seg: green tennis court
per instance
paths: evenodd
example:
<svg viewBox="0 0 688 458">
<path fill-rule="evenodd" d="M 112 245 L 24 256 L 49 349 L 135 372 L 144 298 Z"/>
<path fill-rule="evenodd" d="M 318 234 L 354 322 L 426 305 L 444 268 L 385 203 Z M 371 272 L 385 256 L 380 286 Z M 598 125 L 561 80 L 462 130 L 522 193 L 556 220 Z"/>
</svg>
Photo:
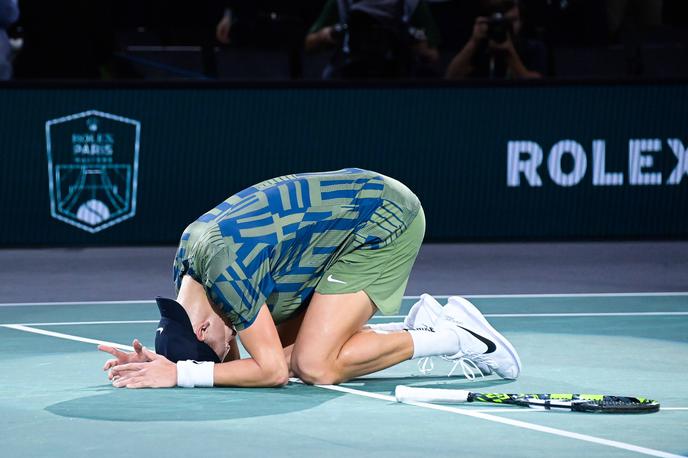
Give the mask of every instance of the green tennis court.
<svg viewBox="0 0 688 458">
<path fill-rule="evenodd" d="M 413 360 L 337 387 L 306 386 L 295 381 L 279 389 L 234 388 L 137 390 L 114 389 L 100 369 L 107 356 L 95 350 L 95 343 L 105 341 L 127 346 L 135 336 L 151 347 L 159 314 L 154 302 L 19 304 L 0 304 L 0 455 L 7 456 L 89 457 L 234 455 L 239 456 L 523 456 L 688 456 L 688 293 L 644 294 L 473 296 L 473 301 L 491 322 L 513 342 L 523 361 L 523 373 L 517 381 L 507 381 L 491 376 L 470 381 L 462 376 L 445 377 L 452 365 L 436 358 L 433 373 L 422 375 Z M 646 396 L 661 401 L 661 412 L 644 415 L 587 414 L 484 405 L 420 406 L 397 404 L 390 395 L 398 384 L 492 392 L 580 392 Z M 404 314 L 414 302 L 414 297 L 404 299 Z M 374 321 L 400 319 L 374 317 Z"/>
</svg>

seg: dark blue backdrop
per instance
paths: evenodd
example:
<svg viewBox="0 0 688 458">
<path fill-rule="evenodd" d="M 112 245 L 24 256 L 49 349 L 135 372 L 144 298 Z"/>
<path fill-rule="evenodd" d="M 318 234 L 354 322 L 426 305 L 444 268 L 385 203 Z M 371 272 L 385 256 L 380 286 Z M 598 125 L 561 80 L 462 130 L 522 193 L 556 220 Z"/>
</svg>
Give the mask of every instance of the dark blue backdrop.
<svg viewBox="0 0 688 458">
<path fill-rule="evenodd" d="M 231 194 L 262 179 L 294 172 L 329 170 L 352 166 L 372 169 L 397 178 L 413 189 L 423 201 L 428 223 L 427 240 L 542 238 L 653 237 L 686 237 L 688 233 L 688 173 L 688 158 L 679 150 L 688 144 L 688 84 L 582 84 L 550 85 L 390 87 L 220 86 L 117 87 L 101 86 L 7 86 L 0 88 L 0 244 L 62 244 L 71 245 L 175 243 L 186 224 Z M 94 233 L 51 217 L 46 122 L 89 110 L 123 117 L 141 124 L 135 215 Z M 88 133 L 86 118 L 67 127 L 53 146 L 69 156 L 74 146 L 68 135 Z M 524 145 L 515 141 L 535 143 L 542 151 L 541 164 L 526 149 L 513 157 L 512 186 L 507 180 L 509 146 Z M 132 158 L 133 133 L 128 131 L 115 138 L 115 157 Z M 595 170 L 599 176 L 603 172 L 620 174 L 624 185 L 592 185 Z M 631 184 L 631 179 L 650 181 L 659 178 L 660 184 Z M 600 160 L 599 141 L 604 141 L 604 162 Z M 533 172 L 540 178 L 541 186 L 532 186 Z M 680 177 L 679 183 L 669 183 L 672 172 Z M 112 128 L 101 122 L 100 133 Z"/>
</svg>

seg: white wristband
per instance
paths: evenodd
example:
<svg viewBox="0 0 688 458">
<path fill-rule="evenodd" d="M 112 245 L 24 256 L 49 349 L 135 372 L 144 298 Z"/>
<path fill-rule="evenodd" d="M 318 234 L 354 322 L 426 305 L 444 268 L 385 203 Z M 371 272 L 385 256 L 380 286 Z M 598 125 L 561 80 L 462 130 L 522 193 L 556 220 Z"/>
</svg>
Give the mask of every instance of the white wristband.
<svg viewBox="0 0 688 458">
<path fill-rule="evenodd" d="M 201 387 L 212 387 L 214 384 L 214 362 L 200 362 L 192 360 L 177 361 L 177 386 L 186 388 Z"/>
</svg>

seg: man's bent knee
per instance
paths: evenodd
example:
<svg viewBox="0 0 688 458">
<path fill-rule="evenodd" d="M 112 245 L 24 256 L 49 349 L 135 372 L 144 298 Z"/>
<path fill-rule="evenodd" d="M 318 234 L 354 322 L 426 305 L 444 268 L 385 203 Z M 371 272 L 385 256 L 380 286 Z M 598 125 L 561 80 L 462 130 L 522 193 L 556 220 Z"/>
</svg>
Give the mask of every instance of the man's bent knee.
<svg viewBox="0 0 688 458">
<path fill-rule="evenodd" d="M 298 371 L 294 374 L 305 383 L 309 384 L 326 385 L 334 385 L 345 381 L 337 371 L 327 370 L 319 370 L 311 371 L 308 370 L 304 371 Z"/>
<path fill-rule="evenodd" d="M 337 384 L 344 381 L 339 371 L 326 361 L 318 361 L 310 358 L 297 357 L 299 356 L 293 353 L 291 362 L 294 375 L 298 377 L 304 382 L 310 384 Z"/>
</svg>

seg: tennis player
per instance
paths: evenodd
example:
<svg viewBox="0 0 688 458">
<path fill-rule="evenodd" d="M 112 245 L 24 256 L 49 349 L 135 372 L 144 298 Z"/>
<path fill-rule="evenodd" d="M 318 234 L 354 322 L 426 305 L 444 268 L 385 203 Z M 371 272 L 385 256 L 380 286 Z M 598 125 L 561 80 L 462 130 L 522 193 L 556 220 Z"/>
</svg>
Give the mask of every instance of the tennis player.
<svg viewBox="0 0 688 458">
<path fill-rule="evenodd" d="M 425 218 L 419 199 L 402 183 L 377 173 L 359 169 L 346 169 L 332 172 L 295 174 L 268 180 L 237 193 L 192 223 L 183 233 L 174 263 L 174 277 L 178 300 L 157 298 L 162 320 L 156 332 L 156 353 L 134 341 L 134 353 L 126 353 L 107 346 L 98 347 L 116 357 L 104 364 L 114 387 L 235 386 L 254 387 L 283 386 L 291 375 L 312 384 L 335 384 L 383 369 L 409 359 L 440 356 L 459 361 L 470 360 L 485 374 L 494 372 L 505 378 L 516 378 L 520 371 L 520 359 L 509 342 L 488 324 L 475 307 L 463 298 L 452 298 L 444 309 L 427 295 L 415 305 L 405 324 L 365 326 L 376 311 L 388 315 L 398 313 L 408 278 L 424 236 Z M 237 333 L 250 358 L 241 359 L 234 339 Z"/>
</svg>

